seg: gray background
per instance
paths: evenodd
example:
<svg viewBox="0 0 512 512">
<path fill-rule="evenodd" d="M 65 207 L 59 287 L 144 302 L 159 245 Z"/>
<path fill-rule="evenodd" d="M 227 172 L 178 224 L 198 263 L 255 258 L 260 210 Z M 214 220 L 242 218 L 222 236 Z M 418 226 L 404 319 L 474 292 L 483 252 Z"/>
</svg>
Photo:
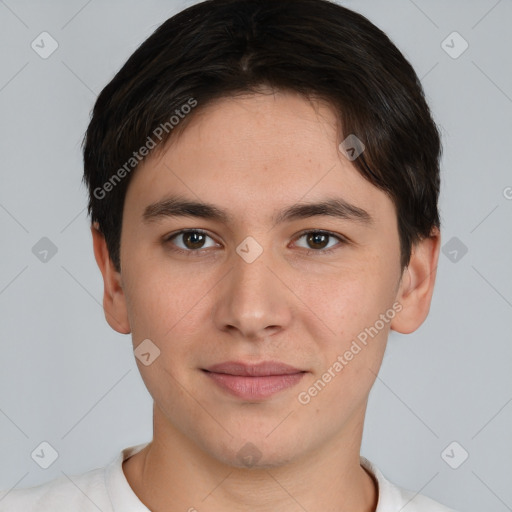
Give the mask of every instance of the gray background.
<svg viewBox="0 0 512 512">
<path fill-rule="evenodd" d="M 106 325 L 101 307 L 102 282 L 94 261 L 86 216 L 80 144 L 95 98 L 136 47 L 163 21 L 192 2 L 162 1 L 58 1 L 36 2 L 0 0 L 1 64 L 0 68 L 1 150 L 0 227 L 2 239 L 0 277 L 0 488 L 25 487 L 107 464 L 123 447 L 151 440 L 151 401 L 137 370 L 129 336 L 118 335 Z M 441 215 L 444 252 L 440 257 L 437 285 L 429 318 L 417 332 L 408 336 L 392 333 L 383 367 L 371 395 L 362 452 L 397 484 L 423 493 L 462 511 L 512 511 L 511 471 L 512 445 L 511 319 L 512 315 L 512 180 L 510 148 L 512 144 L 511 0 L 450 1 L 370 0 L 341 2 L 365 15 L 389 35 L 416 69 L 443 135 Z M 48 469 L 42 469 L 30 456 L 43 440 L 51 444 L 60 455 Z M 43 60 L 30 46 L 46 30 L 60 45 L 52 55 Z M 44 256 L 34 247 L 43 236 L 51 240 L 58 252 Z M 456 30 L 470 46 L 456 58 L 464 43 L 458 36 L 446 37 Z"/>
</svg>

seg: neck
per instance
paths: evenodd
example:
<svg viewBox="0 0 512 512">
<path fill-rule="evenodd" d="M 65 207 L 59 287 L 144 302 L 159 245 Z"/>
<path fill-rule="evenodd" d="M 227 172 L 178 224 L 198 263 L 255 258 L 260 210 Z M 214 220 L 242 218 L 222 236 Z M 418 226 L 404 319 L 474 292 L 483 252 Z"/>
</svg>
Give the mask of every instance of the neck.
<svg viewBox="0 0 512 512">
<path fill-rule="evenodd" d="M 204 512 L 215 511 L 286 512 L 305 509 L 309 512 L 373 512 L 376 507 L 378 495 L 375 480 L 361 467 L 359 456 L 363 417 L 357 417 L 344 434 L 284 465 L 269 467 L 238 468 L 220 462 L 172 426 L 155 406 L 154 413 L 154 439 L 149 445 L 123 463 L 123 470 L 130 485 L 141 501 L 153 512 L 176 510 Z"/>
</svg>

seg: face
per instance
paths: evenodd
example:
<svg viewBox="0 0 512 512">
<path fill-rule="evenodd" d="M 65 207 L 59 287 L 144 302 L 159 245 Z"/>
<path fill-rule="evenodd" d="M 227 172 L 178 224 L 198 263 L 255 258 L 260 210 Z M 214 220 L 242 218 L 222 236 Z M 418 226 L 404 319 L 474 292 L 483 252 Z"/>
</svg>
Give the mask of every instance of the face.
<svg viewBox="0 0 512 512">
<path fill-rule="evenodd" d="M 402 285 L 396 211 L 388 196 L 361 177 L 340 149 L 335 113 L 326 104 L 312 103 L 295 94 L 282 92 L 224 99 L 206 106 L 160 155 L 146 160 L 133 176 L 125 200 L 121 241 L 120 296 L 115 314 L 126 317 L 136 349 L 145 339 L 148 365 L 137 362 L 146 385 L 155 402 L 155 414 L 164 427 L 159 434 L 178 432 L 211 457 L 228 464 L 270 467 L 293 461 L 341 443 L 353 442 L 360 434 L 368 395 L 381 363 L 389 330 L 400 317 Z"/>
</svg>

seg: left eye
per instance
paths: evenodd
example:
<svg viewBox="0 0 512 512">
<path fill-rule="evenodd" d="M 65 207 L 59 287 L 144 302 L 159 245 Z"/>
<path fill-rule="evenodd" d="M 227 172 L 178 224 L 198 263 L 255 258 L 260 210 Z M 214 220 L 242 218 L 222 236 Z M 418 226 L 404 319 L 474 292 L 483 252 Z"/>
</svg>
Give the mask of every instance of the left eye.
<svg viewBox="0 0 512 512">
<path fill-rule="evenodd" d="M 342 242 L 343 240 L 339 237 L 332 234 L 328 232 L 318 231 L 311 231 L 302 234 L 297 240 L 305 239 L 308 245 L 303 248 L 316 250 L 329 249 L 336 245 L 336 243 L 330 243 L 330 239 L 333 239 L 332 242 Z"/>
</svg>

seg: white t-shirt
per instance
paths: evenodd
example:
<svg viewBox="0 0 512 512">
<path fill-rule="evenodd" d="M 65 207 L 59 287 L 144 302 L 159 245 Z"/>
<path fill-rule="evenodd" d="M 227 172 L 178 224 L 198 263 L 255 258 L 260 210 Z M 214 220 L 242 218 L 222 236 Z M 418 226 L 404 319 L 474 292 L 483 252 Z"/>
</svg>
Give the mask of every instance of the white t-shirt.
<svg viewBox="0 0 512 512">
<path fill-rule="evenodd" d="M 122 462 L 145 447 L 149 443 L 144 443 L 125 449 L 105 467 L 92 470 L 77 476 L 69 477 L 63 476 L 41 485 L 25 489 L 15 489 L 8 491 L 0 491 L 0 512 L 99 512 L 150 512 L 148 508 L 141 502 L 130 486 L 122 469 Z M 366 459 L 361 456 L 361 464 L 374 475 L 379 487 L 379 497 L 376 512 L 455 512 L 426 497 L 401 489 L 386 480 L 380 471 Z"/>
</svg>

